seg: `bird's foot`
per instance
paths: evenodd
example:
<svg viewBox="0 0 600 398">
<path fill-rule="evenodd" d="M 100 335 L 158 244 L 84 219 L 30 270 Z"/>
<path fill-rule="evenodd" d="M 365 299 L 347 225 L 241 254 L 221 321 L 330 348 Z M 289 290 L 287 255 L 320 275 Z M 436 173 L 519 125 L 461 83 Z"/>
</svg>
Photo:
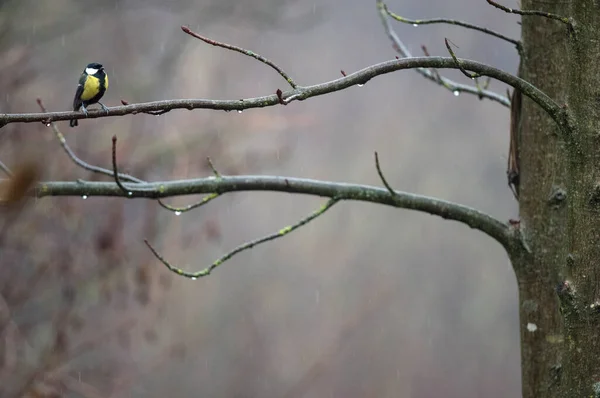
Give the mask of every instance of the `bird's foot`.
<svg viewBox="0 0 600 398">
<path fill-rule="evenodd" d="M 110 109 L 103 104 L 104 103 L 98 102 L 100 106 L 101 106 L 105 113 L 106 112 L 108 115 L 109 110 Z"/>
</svg>

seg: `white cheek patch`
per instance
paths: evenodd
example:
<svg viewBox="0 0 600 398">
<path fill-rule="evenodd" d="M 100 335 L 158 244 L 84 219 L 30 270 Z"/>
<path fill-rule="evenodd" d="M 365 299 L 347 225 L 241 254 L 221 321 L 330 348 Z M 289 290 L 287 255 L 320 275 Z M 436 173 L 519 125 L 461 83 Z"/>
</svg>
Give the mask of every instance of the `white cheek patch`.
<svg viewBox="0 0 600 398">
<path fill-rule="evenodd" d="M 86 68 L 85 70 L 86 74 L 91 75 L 93 75 L 97 73 L 98 71 L 98 69 L 92 68 Z"/>
</svg>

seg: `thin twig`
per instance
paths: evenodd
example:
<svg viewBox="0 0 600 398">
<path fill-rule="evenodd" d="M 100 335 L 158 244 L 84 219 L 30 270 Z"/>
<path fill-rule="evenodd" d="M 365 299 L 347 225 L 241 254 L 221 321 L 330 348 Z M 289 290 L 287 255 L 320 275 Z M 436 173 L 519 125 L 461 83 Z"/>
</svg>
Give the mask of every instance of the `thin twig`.
<svg viewBox="0 0 600 398">
<path fill-rule="evenodd" d="M 526 16 L 540 16 L 559 21 L 567 25 L 572 32 L 574 28 L 572 18 L 565 17 L 555 14 L 542 11 L 534 10 L 519 10 L 510 8 L 497 3 L 491 0 L 485 0 L 492 6 L 506 12 Z"/>
<path fill-rule="evenodd" d="M 466 93 L 476 95 L 480 98 L 486 98 L 497 102 L 507 107 L 510 107 L 510 99 L 492 91 L 486 90 L 480 90 L 476 87 L 458 83 L 444 77 L 440 77 L 439 73 L 434 73 L 429 69 L 423 67 L 419 67 L 415 70 L 424 77 L 441 85 L 450 91 L 455 95 L 462 93 Z M 379 11 L 379 15 L 386 34 L 392 43 L 393 48 L 399 53 L 402 58 L 411 58 L 412 55 L 408 48 L 393 29 L 388 18 L 388 14 L 385 8 L 385 3 L 381 0 L 377 0 L 377 6 Z"/>
<path fill-rule="evenodd" d="M 173 212 L 177 215 L 187 212 L 202 206 L 206 204 L 220 196 L 220 194 L 216 193 L 211 193 L 202 198 L 200 201 L 184 207 L 177 207 L 169 205 L 159 199 L 159 205 L 164 208 Z M 216 179 L 221 178 L 221 174 L 217 170 L 214 165 L 210 157 L 207 157 L 207 161 Z"/>
<path fill-rule="evenodd" d="M 124 186 L 120 179 L 117 164 L 117 158 L 116 149 L 117 139 L 116 135 L 113 135 L 112 140 L 112 156 L 113 176 L 116 183 L 119 189 L 124 193 L 126 197 L 131 198 L 138 194 L 143 194 L 143 191 L 148 188 L 143 187 L 149 183 L 137 183 L 134 185 L 141 186 L 140 188 L 128 188 Z M 78 181 L 79 184 L 83 184 L 84 182 Z"/>
<path fill-rule="evenodd" d="M 443 81 L 442 77 L 438 71 L 438 70 L 434 68 L 430 68 L 429 70 L 434 76 L 436 80 L 439 84 L 443 85 Z M 428 57 L 431 56 L 426 46 L 424 45 L 421 46 L 424 55 Z"/>
<path fill-rule="evenodd" d="M 387 4 L 383 4 L 384 9 L 390 17 L 400 22 L 413 25 L 414 26 L 418 25 L 439 24 L 448 24 L 462 27 L 478 31 L 492 36 L 508 42 L 514 45 L 520 53 L 522 47 L 520 41 L 509 37 L 490 29 L 465 22 L 457 20 L 442 18 L 426 19 L 414 20 L 406 18 L 396 14 L 389 10 Z"/>
<path fill-rule="evenodd" d="M 206 204 L 220 196 L 221 194 L 213 193 L 205 196 L 199 201 L 190 205 L 183 207 L 178 207 L 172 206 L 164 202 L 163 200 L 159 199 L 158 202 L 160 206 L 170 211 L 175 213 L 177 215 L 187 212 L 202 206 Z"/>
<path fill-rule="evenodd" d="M 119 176 L 117 165 L 117 160 L 116 149 L 117 139 L 116 135 L 113 135 L 112 140 L 112 155 L 113 175 L 116 183 L 119 188 L 129 197 L 133 196 L 133 191 L 129 189 L 126 188 L 121 182 Z"/>
<path fill-rule="evenodd" d="M 50 125 L 54 133 L 62 147 L 72 161 L 77 165 L 86 170 L 107 176 L 114 177 L 114 172 L 110 170 L 97 166 L 89 164 L 78 157 L 69 146 L 64 136 L 58 128 L 57 124 L 51 121 Z M 147 182 L 125 173 L 118 173 L 120 180 L 126 180 L 130 182 L 141 183 Z M 37 102 L 42 112 L 46 113 L 47 111 L 43 104 L 42 100 L 38 97 Z"/>
<path fill-rule="evenodd" d="M 297 85 L 291 77 L 278 66 L 271 61 L 264 57 L 252 51 L 248 50 L 232 45 L 220 42 L 210 39 L 192 31 L 186 26 L 181 26 L 181 29 L 186 33 L 194 37 L 203 41 L 208 44 L 241 53 L 247 56 L 254 58 L 263 63 L 269 66 L 279 73 L 288 83 L 294 90 L 299 85 Z"/>
<path fill-rule="evenodd" d="M 217 170 L 212 161 L 210 157 L 207 157 L 207 161 L 216 179 L 217 178 L 221 178 L 221 176 L 219 172 Z"/>
<path fill-rule="evenodd" d="M 466 71 L 459 61 L 451 47 L 447 38 L 445 38 L 445 43 L 446 47 L 454 61 L 455 61 L 457 66 L 462 73 L 467 77 L 471 79 L 475 79 L 481 77 L 481 75 L 477 73 L 472 74 Z M 479 90 L 479 93 L 481 93 L 481 90 Z"/>
<path fill-rule="evenodd" d="M 216 268 L 237 254 L 243 251 L 248 250 L 258 245 L 280 238 L 305 225 L 323 214 L 340 200 L 336 198 L 332 198 L 317 210 L 308 216 L 304 218 L 295 224 L 282 228 L 277 232 L 260 238 L 243 244 L 223 256 L 214 262 L 208 267 L 202 270 L 194 272 L 187 272 L 170 264 L 164 257 L 160 255 L 147 240 L 143 240 L 158 260 L 162 262 L 169 270 L 177 274 L 194 280 L 208 275 Z"/>
<path fill-rule="evenodd" d="M 392 195 L 396 195 L 395 191 L 387 181 L 381 169 L 378 154 L 379 153 L 375 152 L 375 163 L 377 172 L 381 180 L 384 185 Z"/>
<path fill-rule="evenodd" d="M 0 163 L 0 168 L 8 177 L 12 178 L 14 174 L 13 173 L 1 160 Z"/>
</svg>

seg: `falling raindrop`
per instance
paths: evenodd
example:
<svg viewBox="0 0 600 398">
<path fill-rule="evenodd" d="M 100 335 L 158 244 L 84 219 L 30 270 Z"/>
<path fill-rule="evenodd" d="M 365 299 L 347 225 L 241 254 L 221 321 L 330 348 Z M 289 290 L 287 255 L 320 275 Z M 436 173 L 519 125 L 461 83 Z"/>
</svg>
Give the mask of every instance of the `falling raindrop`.
<svg viewBox="0 0 600 398">
<path fill-rule="evenodd" d="M 237 113 L 240 114 L 244 111 L 242 110 L 237 110 Z"/>
<path fill-rule="evenodd" d="M 182 214 L 182 212 L 178 210 L 173 213 L 177 216 L 178 216 Z"/>
<path fill-rule="evenodd" d="M 189 279 L 193 280 L 197 280 L 199 278 L 195 277 L 192 277 Z"/>
<path fill-rule="evenodd" d="M 454 96 L 459 96 L 460 94 L 461 93 L 457 90 L 456 90 L 453 92 Z"/>
<path fill-rule="evenodd" d="M 418 27 L 418 24 L 414 23 L 413 26 L 414 27 Z"/>
<path fill-rule="evenodd" d="M 128 196 L 132 196 L 133 194 L 134 193 L 130 191 L 129 193 L 128 191 Z"/>
<path fill-rule="evenodd" d="M 362 87 L 365 85 L 363 84 L 357 84 L 358 87 Z"/>
<path fill-rule="evenodd" d="M 46 123 L 46 127 L 50 127 L 52 125 L 49 123 L 50 122 Z"/>
<path fill-rule="evenodd" d="M 82 195 L 82 199 L 84 200 L 88 198 L 88 196 L 86 195 Z"/>
</svg>

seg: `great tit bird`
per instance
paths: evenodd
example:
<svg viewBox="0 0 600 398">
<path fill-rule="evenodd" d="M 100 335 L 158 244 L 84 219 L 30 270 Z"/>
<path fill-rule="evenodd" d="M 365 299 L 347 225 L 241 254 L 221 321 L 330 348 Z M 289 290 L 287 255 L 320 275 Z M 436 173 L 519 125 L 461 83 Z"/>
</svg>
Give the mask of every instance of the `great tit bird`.
<svg viewBox="0 0 600 398">
<path fill-rule="evenodd" d="M 108 77 L 105 72 L 103 65 L 96 63 L 90 63 L 85 68 L 79 80 L 79 81 L 73 102 L 73 110 L 77 111 L 81 108 L 82 112 L 87 116 L 87 111 L 86 107 L 97 102 L 101 106 L 104 111 L 108 112 L 108 108 L 98 100 L 101 99 L 109 85 Z M 74 127 L 78 125 L 77 119 L 70 120 L 70 126 Z"/>
</svg>

